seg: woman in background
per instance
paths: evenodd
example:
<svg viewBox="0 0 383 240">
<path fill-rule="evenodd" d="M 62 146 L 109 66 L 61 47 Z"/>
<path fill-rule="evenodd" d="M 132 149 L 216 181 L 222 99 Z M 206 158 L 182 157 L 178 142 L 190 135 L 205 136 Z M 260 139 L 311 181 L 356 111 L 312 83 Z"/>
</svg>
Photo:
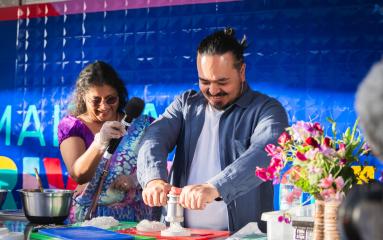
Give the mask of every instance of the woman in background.
<svg viewBox="0 0 383 240">
<path fill-rule="evenodd" d="M 97 206 L 93 216 L 111 216 L 118 220 L 135 221 L 152 218 L 152 210 L 142 202 L 141 189 L 136 180 L 136 155 L 135 148 L 144 129 L 150 124 L 151 120 L 148 116 L 141 116 L 134 120 L 127 133 L 120 121 L 124 117 L 123 110 L 126 104 L 127 92 L 123 82 L 113 68 L 105 62 L 97 61 L 86 66 L 79 75 L 73 95 L 72 106 L 69 111 L 69 115 L 63 118 L 58 125 L 58 135 L 60 152 L 71 177 L 79 184 L 75 191 L 75 199 L 70 216 L 70 222 L 84 221 L 96 192 L 102 171 L 104 170 L 106 161 L 102 156 L 111 139 L 123 137 L 122 141 L 112 157 L 109 172 L 102 186 L 102 190 L 97 200 Z"/>
</svg>

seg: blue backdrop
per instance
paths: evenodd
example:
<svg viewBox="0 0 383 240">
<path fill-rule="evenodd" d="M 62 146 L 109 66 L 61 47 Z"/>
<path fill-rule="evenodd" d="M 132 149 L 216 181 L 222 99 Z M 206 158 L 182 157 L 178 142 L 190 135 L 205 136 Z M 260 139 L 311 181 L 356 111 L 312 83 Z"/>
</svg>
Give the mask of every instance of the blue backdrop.
<svg viewBox="0 0 383 240">
<path fill-rule="evenodd" d="M 127 85 L 130 96 L 138 96 L 146 101 L 146 112 L 156 118 L 173 99 L 175 95 L 189 88 L 198 89 L 196 67 L 196 47 L 203 37 L 220 28 L 231 26 L 236 29 L 239 39 L 245 33 L 250 45 L 246 51 L 247 79 L 253 88 L 275 97 L 280 100 L 288 112 L 290 123 L 300 120 L 317 121 L 328 126 L 324 118 L 329 116 L 336 120 L 341 130 L 353 124 L 356 117 L 353 105 L 356 88 L 374 62 L 381 58 L 383 51 L 383 1 L 357 0 L 305 0 L 273 1 L 249 0 L 193 4 L 184 4 L 163 6 L 148 6 L 133 8 L 127 6 L 117 9 L 91 12 L 84 7 L 87 1 L 81 0 L 52 14 L 47 9 L 45 15 L 0 21 L 1 39 L 0 74 L 0 188 L 17 189 L 32 185 L 33 167 L 37 167 L 43 175 L 44 185 L 54 187 L 69 187 L 66 170 L 60 159 L 56 134 L 58 121 L 65 113 L 77 75 L 85 65 L 97 59 L 106 61 L 114 66 Z M 14 192 L 3 207 L 21 207 Z M 94 1 L 98 4 L 111 3 L 111 1 Z M 43 13 L 47 5 L 38 5 Z M 378 164 L 377 160 L 372 158 L 370 163 Z M 77 11 L 67 11 L 68 7 Z M 380 164 L 377 173 L 382 169 Z"/>
</svg>

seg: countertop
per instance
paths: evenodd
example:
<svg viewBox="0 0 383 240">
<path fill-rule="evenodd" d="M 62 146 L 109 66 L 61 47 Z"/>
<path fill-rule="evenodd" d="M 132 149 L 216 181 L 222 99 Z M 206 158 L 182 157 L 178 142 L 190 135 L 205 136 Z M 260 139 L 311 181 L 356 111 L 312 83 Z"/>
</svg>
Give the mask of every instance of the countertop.
<svg viewBox="0 0 383 240">
<path fill-rule="evenodd" d="M 0 211 L 0 228 L 5 227 L 9 229 L 9 231 L 16 232 L 22 232 L 24 235 L 24 239 L 56 239 L 54 238 L 41 236 L 41 234 L 36 233 L 32 233 L 32 230 L 39 225 L 28 222 L 24 215 L 19 209 L 15 211 Z M 233 240 L 242 239 L 252 239 L 265 240 L 267 235 L 261 233 L 258 228 L 256 223 L 250 223 L 227 239 Z M 123 222 L 122 225 L 112 229 L 113 230 L 117 230 L 119 229 L 135 226 L 131 224 L 133 223 Z M 138 239 L 150 239 L 144 237 L 142 238 L 135 238 Z M 224 239 L 223 237 L 219 239 Z"/>
</svg>

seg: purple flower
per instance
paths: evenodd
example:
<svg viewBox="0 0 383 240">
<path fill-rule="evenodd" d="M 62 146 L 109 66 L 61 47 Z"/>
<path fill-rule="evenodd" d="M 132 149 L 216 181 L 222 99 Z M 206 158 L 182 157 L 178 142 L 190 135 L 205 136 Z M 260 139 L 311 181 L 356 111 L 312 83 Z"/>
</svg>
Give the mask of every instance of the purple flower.
<svg viewBox="0 0 383 240">
<path fill-rule="evenodd" d="M 324 156 L 328 157 L 332 157 L 334 156 L 336 152 L 333 148 L 325 146 L 326 145 L 321 145 L 319 149 L 321 150 L 319 150 Z"/>
<path fill-rule="evenodd" d="M 347 159 L 343 158 L 339 160 L 340 166 L 342 166 L 346 165 L 347 161 Z"/>
</svg>

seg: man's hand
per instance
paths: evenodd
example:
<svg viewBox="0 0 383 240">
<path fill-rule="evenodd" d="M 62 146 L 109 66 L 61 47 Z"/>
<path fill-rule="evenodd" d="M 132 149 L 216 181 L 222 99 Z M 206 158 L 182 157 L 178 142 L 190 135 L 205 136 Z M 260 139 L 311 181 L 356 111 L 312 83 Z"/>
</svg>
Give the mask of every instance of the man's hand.
<svg viewBox="0 0 383 240">
<path fill-rule="evenodd" d="M 157 180 L 153 180 L 148 183 L 147 184 L 142 193 L 144 203 L 149 206 L 151 207 L 158 206 L 165 206 L 167 203 L 167 195 L 171 189 L 171 185 L 166 182 L 165 181 L 160 179 L 155 179 Z"/>
<path fill-rule="evenodd" d="M 207 183 L 203 184 L 193 185 L 184 186 L 180 195 L 180 199 L 179 202 L 184 208 L 198 210 L 203 210 L 206 206 L 206 204 L 213 202 L 216 198 L 220 196 L 219 192 L 218 191 L 212 184 Z"/>
</svg>

